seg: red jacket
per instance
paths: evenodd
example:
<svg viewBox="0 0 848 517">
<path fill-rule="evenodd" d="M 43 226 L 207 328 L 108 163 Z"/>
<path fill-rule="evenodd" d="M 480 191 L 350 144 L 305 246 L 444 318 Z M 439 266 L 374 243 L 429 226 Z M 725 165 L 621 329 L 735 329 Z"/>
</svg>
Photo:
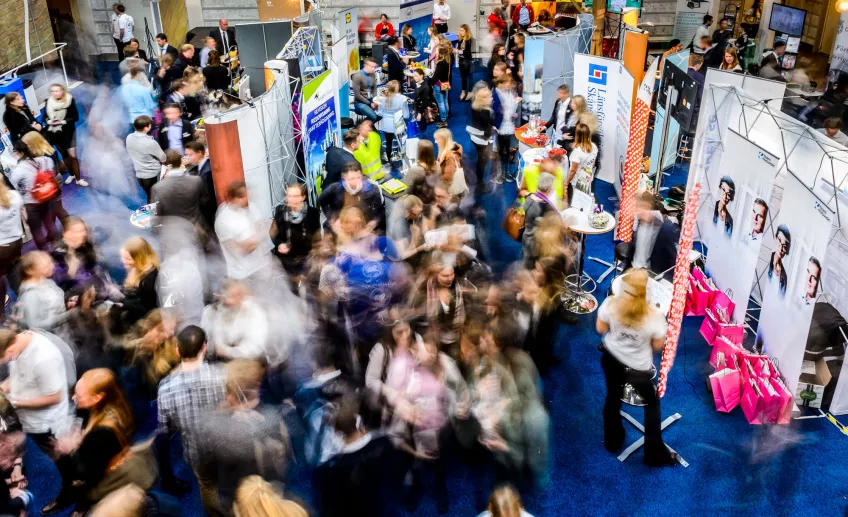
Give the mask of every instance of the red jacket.
<svg viewBox="0 0 848 517">
<path fill-rule="evenodd" d="M 520 4 L 513 7 L 511 19 L 514 24 L 517 25 L 519 24 L 519 17 L 522 7 Z M 530 24 L 534 23 L 535 18 L 532 6 L 529 3 L 524 6 L 528 9 L 529 17 Z"/>
<path fill-rule="evenodd" d="M 375 30 L 375 35 L 378 40 L 383 36 L 382 32 L 385 27 L 388 36 L 394 36 L 395 32 L 393 25 L 390 23 L 383 23 L 381 22 L 376 25 Z"/>
<path fill-rule="evenodd" d="M 487 21 L 489 25 L 500 29 L 502 31 L 506 29 L 506 25 L 505 21 L 498 16 L 492 13 L 488 16 Z"/>
</svg>

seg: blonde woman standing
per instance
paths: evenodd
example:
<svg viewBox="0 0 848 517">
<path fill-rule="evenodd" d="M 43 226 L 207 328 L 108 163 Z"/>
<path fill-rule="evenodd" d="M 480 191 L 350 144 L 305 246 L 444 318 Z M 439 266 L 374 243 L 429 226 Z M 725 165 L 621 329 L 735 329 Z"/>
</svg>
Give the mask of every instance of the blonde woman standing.
<svg viewBox="0 0 848 517">
<path fill-rule="evenodd" d="M 454 141 L 451 131 L 446 128 L 438 129 L 434 134 L 434 139 L 439 151 L 438 157 L 437 161 L 440 167 L 442 181 L 449 186 L 448 193 L 453 196 L 460 196 L 465 194 L 468 189 L 464 174 L 462 167 L 462 161 L 463 151 L 461 146 Z"/>
<path fill-rule="evenodd" d="M 409 111 L 407 98 L 400 94 L 400 82 L 393 80 L 387 84 L 386 90 L 386 94 L 378 108 L 378 113 L 382 118 L 376 123 L 376 128 L 383 133 L 385 142 L 386 156 L 391 160 L 392 146 L 397 128 L 396 118 L 397 114 L 401 114 L 401 123 L 405 127 L 406 121 L 409 117 Z"/>
<path fill-rule="evenodd" d="M 58 149 L 71 175 L 64 181 L 68 185 L 75 180 L 79 186 L 88 186 L 87 182 L 81 178 L 79 164 L 76 151 L 76 124 L 79 119 L 78 109 L 74 99 L 62 84 L 53 84 L 50 88 L 50 96 L 46 103 L 45 113 L 46 133 L 49 143 Z"/>
<path fill-rule="evenodd" d="M 569 205 L 571 202 L 574 187 L 590 195 L 598 153 L 598 147 L 591 140 L 591 132 L 588 126 L 583 123 L 578 123 L 576 127 L 574 146 L 569 157 L 570 167 L 568 176 L 566 181 Z"/>
<path fill-rule="evenodd" d="M 487 87 L 481 87 L 473 96 L 470 124 L 465 128 L 477 152 L 475 171 L 477 180 L 476 191 L 481 193 L 484 189 L 484 174 L 491 155 L 494 125 L 494 113 L 492 109 L 493 99 L 491 90 Z"/>
<path fill-rule="evenodd" d="M 122 302 L 113 306 L 110 314 L 112 318 L 113 330 L 120 335 L 132 325 L 144 317 L 151 311 L 159 307 L 159 302 L 156 287 L 159 270 L 159 260 L 156 253 L 147 241 L 140 237 L 132 237 L 124 243 L 120 251 L 121 263 L 128 272 L 122 288 L 124 298 Z"/>
<path fill-rule="evenodd" d="M 624 444 L 625 433 L 620 414 L 622 389 L 626 383 L 631 384 L 645 401 L 645 446 L 644 463 L 651 466 L 670 466 L 676 463 L 674 454 L 667 450 L 662 440 L 660 404 L 652 381 L 653 353 L 662 350 L 666 335 L 666 317 L 646 300 L 646 291 L 649 275 L 646 269 L 633 269 L 622 277 L 621 291 L 605 300 L 598 310 L 596 329 L 603 337 L 601 364 L 606 378 L 607 394 L 603 411 L 605 448 L 616 454 Z"/>
</svg>

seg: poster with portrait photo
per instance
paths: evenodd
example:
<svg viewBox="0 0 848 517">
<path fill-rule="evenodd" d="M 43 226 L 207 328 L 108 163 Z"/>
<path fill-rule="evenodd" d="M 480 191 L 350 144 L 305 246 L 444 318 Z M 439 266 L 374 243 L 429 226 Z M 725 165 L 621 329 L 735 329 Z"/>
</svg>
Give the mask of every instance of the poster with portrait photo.
<svg viewBox="0 0 848 517">
<path fill-rule="evenodd" d="M 786 379 L 790 390 L 794 393 L 800 373 L 815 303 L 822 292 L 821 278 L 832 225 L 836 215 L 794 175 L 787 174 L 781 208 L 772 226 L 773 230 L 766 238 L 772 240 L 772 250 L 768 262 L 758 267 L 757 276 L 762 290 L 762 303 L 756 341 L 756 346 L 778 361 L 779 368 Z"/>
<path fill-rule="evenodd" d="M 720 290 L 728 292 L 736 303 L 732 321 L 743 322 L 757 268 L 758 256 L 766 230 L 769 212 L 768 201 L 771 197 L 775 176 L 779 162 L 779 158 L 736 132 L 729 129 L 724 151 L 735 159 L 722 161 L 719 182 L 713 188 L 716 193 L 711 208 L 711 216 L 707 221 L 704 229 L 713 233 L 706 260 L 706 272 L 713 279 Z"/>
</svg>

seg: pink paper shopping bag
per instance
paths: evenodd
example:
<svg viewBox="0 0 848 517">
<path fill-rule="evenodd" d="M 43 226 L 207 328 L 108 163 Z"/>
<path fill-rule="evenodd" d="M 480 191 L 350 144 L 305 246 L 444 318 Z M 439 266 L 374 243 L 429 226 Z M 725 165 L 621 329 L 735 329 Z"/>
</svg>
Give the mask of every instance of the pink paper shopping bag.
<svg viewBox="0 0 848 517">
<path fill-rule="evenodd" d="M 786 386 L 779 380 L 771 377 L 770 381 L 773 387 L 780 397 L 781 401 L 780 409 L 778 414 L 776 423 L 784 425 L 790 423 L 793 405 L 793 397 Z"/>
<path fill-rule="evenodd" d="M 739 404 L 741 398 L 740 379 L 740 371 L 730 368 L 725 368 L 709 376 L 717 412 L 729 412 Z"/>
<path fill-rule="evenodd" d="M 781 405 L 781 398 L 771 385 L 769 377 L 760 377 L 757 382 L 757 385 L 760 390 L 763 399 L 761 407 L 763 414 L 763 424 L 773 424 L 777 423 L 778 418 Z"/>
<path fill-rule="evenodd" d="M 732 299 L 732 292 L 726 292 L 716 291 L 714 294 L 709 308 L 714 313 L 718 320 L 727 323 L 731 321 L 735 307 L 735 303 Z"/>
<path fill-rule="evenodd" d="M 712 343 L 713 347 L 709 363 L 713 368 L 718 369 L 724 366 L 730 366 L 734 364 L 742 364 L 738 359 L 744 351 L 735 344 L 724 338 L 718 338 Z"/>
<path fill-rule="evenodd" d="M 755 380 L 751 379 L 744 387 L 741 400 L 741 406 L 747 420 L 750 424 L 762 424 L 763 411 L 762 410 L 762 395 Z"/>
</svg>

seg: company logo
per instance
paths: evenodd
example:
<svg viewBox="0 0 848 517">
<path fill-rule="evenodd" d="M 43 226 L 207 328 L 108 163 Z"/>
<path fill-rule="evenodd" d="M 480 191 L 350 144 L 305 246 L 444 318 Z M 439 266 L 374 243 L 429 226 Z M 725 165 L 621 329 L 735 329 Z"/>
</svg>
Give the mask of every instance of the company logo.
<svg viewBox="0 0 848 517">
<path fill-rule="evenodd" d="M 821 203 L 820 201 L 816 200 L 814 203 L 814 207 L 817 212 L 828 221 L 832 220 L 831 219 L 830 214 L 830 209 Z"/>
<path fill-rule="evenodd" d="M 351 21 L 351 14 L 349 13 L 348 12 L 345 16 L 345 21 L 346 23 L 350 23 Z"/>
<path fill-rule="evenodd" d="M 589 64 L 589 73 L 588 82 L 603 85 L 607 85 L 607 66 L 594 64 Z"/>
<path fill-rule="evenodd" d="M 408 19 L 412 17 L 413 13 L 413 9 L 412 7 L 408 7 L 406 11 L 406 15 Z"/>
<path fill-rule="evenodd" d="M 771 157 L 771 156 L 768 155 L 761 151 L 759 152 L 758 153 L 758 159 L 765 162 L 770 165 L 773 166 L 775 165 Z"/>
</svg>

